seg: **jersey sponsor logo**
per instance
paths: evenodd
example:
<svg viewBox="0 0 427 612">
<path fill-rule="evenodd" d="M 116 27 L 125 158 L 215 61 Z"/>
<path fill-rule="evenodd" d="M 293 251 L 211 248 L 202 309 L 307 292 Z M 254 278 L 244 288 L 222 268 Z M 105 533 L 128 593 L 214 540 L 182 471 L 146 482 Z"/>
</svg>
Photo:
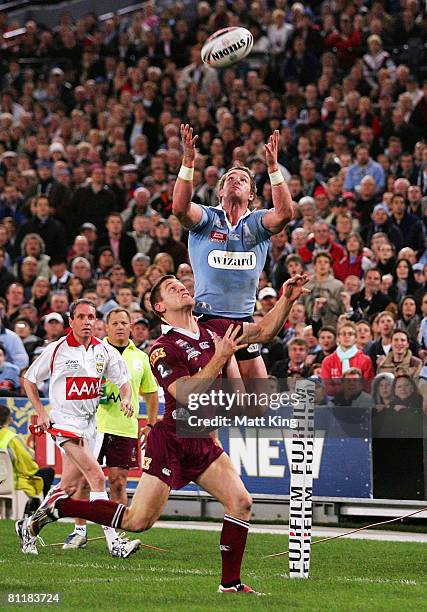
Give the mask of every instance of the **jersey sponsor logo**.
<svg viewBox="0 0 427 612">
<path fill-rule="evenodd" d="M 211 311 L 212 309 L 211 305 L 209 303 L 198 301 L 200 302 L 196 302 L 195 307 L 198 310 Z"/>
<path fill-rule="evenodd" d="M 210 343 L 206 341 L 204 341 L 199 343 L 199 347 L 204 350 L 210 348 Z"/>
<path fill-rule="evenodd" d="M 252 353 L 257 351 L 258 349 L 258 344 L 252 344 L 248 346 L 247 349 L 246 349 L 248 353 Z"/>
<path fill-rule="evenodd" d="M 99 353 L 95 355 L 95 363 L 96 371 L 100 374 L 103 372 L 105 363 L 105 355 L 101 353 Z"/>
<path fill-rule="evenodd" d="M 152 458 L 144 456 L 142 468 L 144 470 L 149 470 L 150 465 L 152 461 Z"/>
<path fill-rule="evenodd" d="M 210 237 L 211 241 L 216 242 L 225 243 L 227 239 L 227 235 L 221 232 L 214 230 L 212 230 L 210 234 Z"/>
<path fill-rule="evenodd" d="M 251 270 L 255 269 L 257 261 L 256 253 L 250 252 L 224 252 L 217 250 L 212 250 L 208 256 L 208 263 L 210 267 L 218 269 L 233 270 Z"/>
<path fill-rule="evenodd" d="M 79 369 L 79 361 L 77 360 L 70 360 L 70 359 L 65 362 L 65 368 L 68 370 L 75 370 Z"/>
<path fill-rule="evenodd" d="M 180 348 L 187 349 L 191 349 L 191 345 L 186 341 L 182 339 L 178 339 L 177 338 L 176 343 Z"/>
<path fill-rule="evenodd" d="M 100 379 L 96 377 L 85 377 L 66 377 L 66 400 L 82 400 L 99 398 Z"/>
<path fill-rule="evenodd" d="M 240 241 L 240 235 L 236 233 L 230 233 L 229 236 L 229 240 L 238 241 Z"/>
<path fill-rule="evenodd" d="M 171 474 L 171 470 L 167 468 L 163 468 L 162 471 L 163 474 L 167 476 L 170 476 Z"/>
<path fill-rule="evenodd" d="M 155 364 L 160 358 L 166 357 L 166 353 L 163 347 L 159 347 L 152 352 L 150 356 L 150 363 L 153 368 Z"/>
</svg>

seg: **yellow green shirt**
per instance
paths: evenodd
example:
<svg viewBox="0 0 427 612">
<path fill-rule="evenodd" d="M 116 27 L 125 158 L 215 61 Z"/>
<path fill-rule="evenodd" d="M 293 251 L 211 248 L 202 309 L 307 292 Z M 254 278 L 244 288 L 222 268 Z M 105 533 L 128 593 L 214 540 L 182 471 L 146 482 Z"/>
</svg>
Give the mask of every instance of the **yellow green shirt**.
<svg viewBox="0 0 427 612">
<path fill-rule="evenodd" d="M 28 450 L 20 440 L 15 432 L 5 427 L 0 427 L 0 449 L 6 449 L 8 452 L 13 464 L 15 488 L 22 490 L 30 497 L 34 497 L 39 495 L 43 489 L 43 479 L 35 474 L 39 469 L 38 465 L 31 456 Z"/>
<path fill-rule="evenodd" d="M 120 403 L 121 399 L 118 386 L 107 380 L 106 385 L 106 395 L 107 399 L 106 403 L 99 404 L 96 415 L 98 431 L 124 437 L 137 438 L 138 434 L 139 393 L 149 393 L 156 392 L 158 387 L 150 366 L 148 355 L 136 347 L 134 343 L 130 340 L 128 345 L 121 355 L 125 362 L 129 371 L 132 394 L 131 400 L 134 412 L 132 417 L 124 416 L 120 409 Z M 108 342 L 108 338 L 104 338 L 104 343 L 112 345 Z"/>
</svg>

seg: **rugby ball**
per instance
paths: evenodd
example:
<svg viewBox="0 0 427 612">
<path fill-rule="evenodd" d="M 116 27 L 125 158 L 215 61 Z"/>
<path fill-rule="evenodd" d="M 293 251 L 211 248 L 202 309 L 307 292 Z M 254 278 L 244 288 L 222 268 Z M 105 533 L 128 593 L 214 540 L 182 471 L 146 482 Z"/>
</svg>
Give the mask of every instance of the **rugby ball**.
<svg viewBox="0 0 427 612">
<path fill-rule="evenodd" d="M 201 51 L 201 57 L 203 62 L 211 67 L 222 68 L 229 66 L 241 60 L 249 54 L 253 45 L 253 37 L 250 31 L 242 27 L 229 27 L 217 31 L 207 39 Z"/>
</svg>

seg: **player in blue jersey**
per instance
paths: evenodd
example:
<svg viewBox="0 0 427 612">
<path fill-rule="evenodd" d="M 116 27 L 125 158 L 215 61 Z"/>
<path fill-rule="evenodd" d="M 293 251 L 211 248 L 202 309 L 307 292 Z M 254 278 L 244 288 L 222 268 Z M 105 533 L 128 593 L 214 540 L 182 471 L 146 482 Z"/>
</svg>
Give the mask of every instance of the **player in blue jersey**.
<svg viewBox="0 0 427 612">
<path fill-rule="evenodd" d="M 193 129 L 188 124 L 180 126 L 183 146 L 183 161 L 173 192 L 173 212 L 180 220 L 183 226 L 189 230 L 189 254 L 195 277 L 195 313 L 203 316 L 202 320 L 219 317 L 251 322 L 256 300 L 256 292 L 260 274 L 264 267 L 271 235 L 279 233 L 293 217 L 292 197 L 279 168 L 277 159 L 279 139 L 279 131 L 275 131 L 265 145 L 266 159 L 271 184 L 274 209 L 251 211 L 250 206 L 256 196 L 256 185 L 250 170 L 242 166 L 235 166 L 222 176 L 218 185 L 219 205 L 215 208 L 192 203 L 194 164 L 197 136 L 193 136 Z M 267 373 L 257 345 L 251 345 L 236 354 L 243 378 L 265 378 Z"/>
</svg>

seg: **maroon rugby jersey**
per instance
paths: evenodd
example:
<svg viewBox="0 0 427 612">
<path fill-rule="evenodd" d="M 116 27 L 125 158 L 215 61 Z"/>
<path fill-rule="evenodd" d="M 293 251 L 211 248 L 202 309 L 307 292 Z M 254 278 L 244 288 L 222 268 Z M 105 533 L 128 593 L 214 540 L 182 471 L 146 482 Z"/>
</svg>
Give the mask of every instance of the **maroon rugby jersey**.
<svg viewBox="0 0 427 612">
<path fill-rule="evenodd" d="M 165 397 L 165 406 L 164 421 L 175 423 L 173 413 L 176 408 L 176 400 L 168 391 L 168 387 L 175 381 L 181 377 L 194 375 L 207 364 L 214 355 L 215 349 L 213 334 L 223 337 L 230 325 L 243 325 L 237 321 L 226 319 L 212 319 L 198 323 L 199 333 L 197 337 L 189 332 L 162 325 L 163 333 L 154 343 L 150 351 L 150 362 L 153 373 L 159 385 L 163 388 Z"/>
</svg>

